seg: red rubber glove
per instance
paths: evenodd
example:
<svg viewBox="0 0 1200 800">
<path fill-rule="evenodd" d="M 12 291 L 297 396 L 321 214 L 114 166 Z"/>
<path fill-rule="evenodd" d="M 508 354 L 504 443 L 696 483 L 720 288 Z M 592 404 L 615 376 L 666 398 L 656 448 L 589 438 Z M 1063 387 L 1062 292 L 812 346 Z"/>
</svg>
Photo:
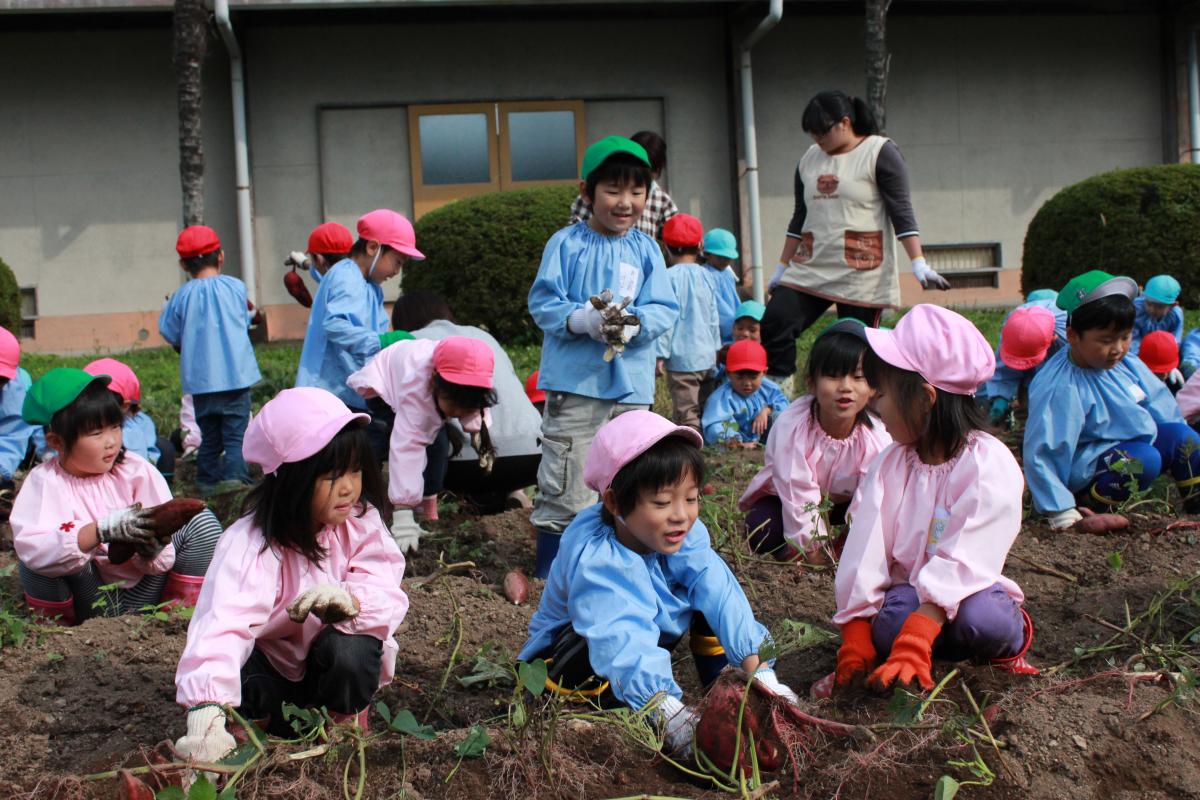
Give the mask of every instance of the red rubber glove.
<svg viewBox="0 0 1200 800">
<path fill-rule="evenodd" d="M 942 625 L 921 613 L 913 612 L 907 618 L 893 644 L 891 653 L 886 661 L 868 677 L 868 685 L 875 690 L 885 690 L 898 680 L 903 685 L 911 684 L 915 678 L 924 690 L 932 689 L 934 685 L 931 672 L 931 659 L 933 642 L 941 631 Z"/>
<path fill-rule="evenodd" d="M 847 686 L 856 678 L 867 673 L 875 665 L 876 653 L 872 638 L 870 620 L 859 618 L 851 621 L 842 626 L 843 642 L 838 652 L 835 679 L 835 686 L 840 687 Z"/>
</svg>

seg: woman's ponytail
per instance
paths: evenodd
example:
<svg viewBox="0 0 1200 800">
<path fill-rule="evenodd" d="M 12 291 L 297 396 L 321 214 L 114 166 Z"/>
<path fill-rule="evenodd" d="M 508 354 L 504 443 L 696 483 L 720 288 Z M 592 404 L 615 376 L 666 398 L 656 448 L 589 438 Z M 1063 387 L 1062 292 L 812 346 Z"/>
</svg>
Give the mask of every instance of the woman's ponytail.
<svg viewBox="0 0 1200 800">
<path fill-rule="evenodd" d="M 865 101 L 857 96 L 849 98 L 853 113 L 849 115 L 855 135 L 863 136 L 876 135 L 880 133 L 878 123 L 872 111 Z"/>
</svg>

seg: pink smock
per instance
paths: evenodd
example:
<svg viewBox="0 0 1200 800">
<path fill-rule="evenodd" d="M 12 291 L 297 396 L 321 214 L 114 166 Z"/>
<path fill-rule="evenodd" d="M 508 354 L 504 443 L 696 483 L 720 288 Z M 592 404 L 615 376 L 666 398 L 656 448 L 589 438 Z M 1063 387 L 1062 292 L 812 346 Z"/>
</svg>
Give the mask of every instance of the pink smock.
<svg viewBox="0 0 1200 800">
<path fill-rule="evenodd" d="M 328 554 L 320 564 L 314 564 L 295 550 L 264 549 L 264 538 L 251 517 L 242 517 L 223 534 L 217 546 L 188 629 L 187 641 L 176 674 L 177 702 L 187 708 L 207 701 L 238 706 L 241 702 L 241 670 L 256 645 L 285 679 L 298 683 L 305 675 L 307 654 L 325 625 L 311 613 L 302 625 L 291 621 L 285 609 L 303 592 L 320 584 L 336 586 L 351 594 L 361 607 L 358 616 L 332 626 L 343 633 L 370 635 L 383 641 L 379 686 L 387 685 L 393 679 L 398 648 L 393 636 L 408 610 L 408 598 L 400 586 L 406 562 L 377 511 L 370 507 L 362 517 L 352 516 L 336 527 L 326 527 L 317 538 Z"/>
<path fill-rule="evenodd" d="M 1025 598 L 1018 585 L 1001 574 L 1008 552 L 1020 530 L 1024 482 L 1020 467 L 1006 445 L 987 433 L 972 432 L 965 447 L 950 461 L 936 466 L 923 463 L 912 446 L 891 444 L 872 464 L 849 509 L 850 529 L 835 579 L 836 624 L 842 625 L 856 618 L 872 618 L 880 611 L 887 588 L 900 583 L 915 587 L 920 602 L 938 605 L 952 621 L 964 599 L 997 583 L 1018 603 Z"/>
<path fill-rule="evenodd" d="M 77 574 L 93 559 L 103 583 L 128 588 L 134 586 L 147 574 L 162 574 L 170 570 L 175 560 L 175 550 L 169 542 L 152 561 L 137 555 L 119 565 L 113 564 L 107 558 L 108 545 L 101 544 L 87 553 L 78 547 L 79 530 L 115 511 L 126 509 L 139 502 L 148 509 L 166 502 L 173 496 L 160 471 L 139 455 L 126 450 L 122 460 L 106 473 L 84 477 L 73 476 L 63 469 L 56 457 L 29 471 L 14 503 L 10 518 L 15 550 L 20 561 L 33 572 L 51 578 Z"/>
<path fill-rule="evenodd" d="M 772 427 L 764 452 L 764 467 L 751 481 L 738 503 L 741 511 L 748 511 L 765 496 L 776 495 L 781 499 L 784 536 L 792 546 L 802 553 L 809 551 L 813 538 L 828 535 L 824 518 L 815 510 L 826 494 L 836 503 L 850 500 L 874 458 L 892 442 L 881 421 L 872 415 L 872 426 L 857 424 L 846 439 L 837 439 L 828 435 L 816 419 L 814 397 L 806 395 L 791 403 L 779 416 Z"/>
<path fill-rule="evenodd" d="M 1176 394 L 1175 398 L 1183 416 L 1190 424 L 1200 413 L 1200 376 L 1200 370 L 1197 370 L 1187 381 L 1180 391 Z"/>
</svg>

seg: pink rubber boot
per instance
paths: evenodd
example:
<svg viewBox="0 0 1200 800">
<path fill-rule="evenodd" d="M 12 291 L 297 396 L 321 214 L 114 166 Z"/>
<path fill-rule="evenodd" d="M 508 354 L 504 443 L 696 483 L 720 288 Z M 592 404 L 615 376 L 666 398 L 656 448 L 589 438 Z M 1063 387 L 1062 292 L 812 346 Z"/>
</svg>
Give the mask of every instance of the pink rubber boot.
<svg viewBox="0 0 1200 800">
<path fill-rule="evenodd" d="M 62 601 L 49 601 L 36 599 L 26 593 L 25 598 L 32 617 L 40 622 L 54 624 L 65 627 L 75 626 L 77 622 L 72 598 Z"/>
<path fill-rule="evenodd" d="M 161 597 L 161 602 L 169 603 L 171 607 L 180 606 L 195 607 L 204 581 L 204 576 L 183 575 L 174 571 L 168 571 L 166 580 Z"/>
<path fill-rule="evenodd" d="M 423 497 L 420 503 L 415 510 L 427 520 L 434 521 L 439 520 L 438 511 L 438 496 L 435 494 Z"/>
</svg>

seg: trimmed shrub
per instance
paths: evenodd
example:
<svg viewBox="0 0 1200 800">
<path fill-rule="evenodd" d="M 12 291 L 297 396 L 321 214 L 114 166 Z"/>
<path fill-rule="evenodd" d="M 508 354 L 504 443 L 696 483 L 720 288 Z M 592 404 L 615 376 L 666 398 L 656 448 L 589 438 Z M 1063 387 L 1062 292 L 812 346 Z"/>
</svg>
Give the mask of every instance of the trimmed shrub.
<svg viewBox="0 0 1200 800">
<path fill-rule="evenodd" d="M 504 344 L 541 343 L 540 331 L 527 312 L 527 294 L 534 279 L 548 238 L 567 224 L 571 203 L 578 191 L 574 186 L 553 186 L 493 193 L 457 201 L 428 213 L 416 223 L 417 246 L 428 258 L 422 262 L 411 263 L 403 272 L 403 290 L 431 290 L 445 297 L 458 323 L 485 328 Z"/>
<path fill-rule="evenodd" d="M 4 261 L 0 258 L 0 325 L 18 337 L 20 336 L 22 319 L 20 295 L 18 283 L 11 269 Z"/>
<path fill-rule="evenodd" d="M 1060 289 L 1070 278 L 1091 269 L 1101 269 L 1117 275 L 1128 275 L 1143 285 L 1154 274 L 1171 274 L 1184 285 L 1180 303 L 1186 307 L 1200 306 L 1200 166 L 1176 164 L 1118 170 L 1095 176 L 1061 190 L 1038 210 L 1025 235 L 1022 269 L 1022 286 L 1025 293 L 1038 288 Z"/>
</svg>

